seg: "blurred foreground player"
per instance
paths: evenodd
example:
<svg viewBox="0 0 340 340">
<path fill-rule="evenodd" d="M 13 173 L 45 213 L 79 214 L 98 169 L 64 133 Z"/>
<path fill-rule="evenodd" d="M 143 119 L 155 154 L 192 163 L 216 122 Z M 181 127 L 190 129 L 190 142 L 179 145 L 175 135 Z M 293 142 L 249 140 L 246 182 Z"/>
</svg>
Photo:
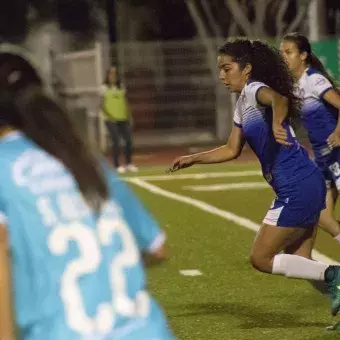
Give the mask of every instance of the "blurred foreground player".
<svg viewBox="0 0 340 340">
<path fill-rule="evenodd" d="M 75 131 L 67 113 L 46 93 L 39 73 L 27 56 L 13 46 L 3 45 L 0 49 L 0 312 L 0 339 L 15 340 L 14 329 L 18 328 L 19 338 L 26 340 L 99 340 L 119 339 L 130 340 L 163 340 L 174 339 L 162 311 L 146 290 L 141 253 L 146 252 L 160 261 L 164 256 L 164 234 L 126 185 L 117 179 L 106 164 L 99 161 L 100 155 L 93 155 Z"/>
</svg>

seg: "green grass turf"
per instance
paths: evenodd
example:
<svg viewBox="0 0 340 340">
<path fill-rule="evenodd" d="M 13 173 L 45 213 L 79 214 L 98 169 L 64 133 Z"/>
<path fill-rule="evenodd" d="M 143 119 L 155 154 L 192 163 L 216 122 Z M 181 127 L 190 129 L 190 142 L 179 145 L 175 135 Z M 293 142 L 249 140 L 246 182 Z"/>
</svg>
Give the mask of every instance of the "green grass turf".
<svg viewBox="0 0 340 340">
<path fill-rule="evenodd" d="M 307 282 L 262 274 L 252 269 L 248 261 L 248 256 L 255 233 L 218 217 L 183 203 L 153 194 L 144 189 L 134 186 L 134 190 L 157 219 L 168 235 L 168 242 L 171 248 L 171 259 L 166 263 L 148 271 L 148 280 L 150 289 L 167 313 L 172 328 L 179 339 L 264 340 L 340 339 L 340 333 L 327 333 L 324 328 L 334 321 L 330 315 L 328 299 L 320 294 Z M 259 224 L 267 210 L 274 196 L 270 189 L 239 191 L 197 192 L 184 190 L 183 186 L 197 184 L 210 184 L 245 181 L 261 181 L 260 176 L 245 178 L 228 178 L 193 180 L 152 181 L 151 183 L 170 191 L 199 199 L 217 207 L 250 219 Z M 340 260 L 340 247 L 327 235 L 319 233 L 317 245 L 318 250 L 335 259 Z M 217 171 L 235 171 L 257 169 L 254 165 L 232 165 L 196 167 L 177 174 Z M 199 269 L 204 275 L 195 277 L 184 277 L 179 274 L 180 269 Z M 164 174 L 158 169 L 150 170 L 137 175 Z"/>
</svg>

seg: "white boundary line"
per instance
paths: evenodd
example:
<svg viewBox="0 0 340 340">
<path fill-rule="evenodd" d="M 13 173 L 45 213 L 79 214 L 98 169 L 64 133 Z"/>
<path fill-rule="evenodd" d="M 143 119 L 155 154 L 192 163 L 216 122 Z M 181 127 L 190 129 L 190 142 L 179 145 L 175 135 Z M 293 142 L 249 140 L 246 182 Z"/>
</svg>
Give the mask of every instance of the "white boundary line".
<svg viewBox="0 0 340 340">
<path fill-rule="evenodd" d="M 125 178 L 125 180 L 136 185 L 145 189 L 154 194 L 166 197 L 184 203 L 191 205 L 195 207 L 204 211 L 223 218 L 232 222 L 238 225 L 246 228 L 255 232 L 259 231 L 260 225 L 246 218 L 237 215 L 231 212 L 224 210 L 220 209 L 205 202 L 192 198 L 165 190 L 153 184 L 144 181 L 139 178 Z M 323 254 L 313 249 L 313 257 L 317 260 L 321 262 L 332 264 L 339 264 L 339 263 Z"/>
<path fill-rule="evenodd" d="M 193 191 L 220 191 L 241 190 L 266 189 L 270 189 L 271 187 L 267 184 L 269 183 L 262 181 L 264 182 L 251 182 L 229 183 L 216 184 L 208 185 L 198 185 L 184 186 L 183 189 Z"/>
<path fill-rule="evenodd" d="M 186 174 L 182 174 L 154 175 L 137 176 L 129 177 L 124 177 L 124 180 L 136 179 L 140 179 L 146 181 L 155 181 L 153 180 L 162 181 L 166 181 L 184 179 L 199 179 L 214 178 L 237 177 L 261 176 L 262 176 L 262 172 L 258 170 L 248 170 L 246 171 L 239 171 L 221 172 L 199 173 Z"/>
</svg>

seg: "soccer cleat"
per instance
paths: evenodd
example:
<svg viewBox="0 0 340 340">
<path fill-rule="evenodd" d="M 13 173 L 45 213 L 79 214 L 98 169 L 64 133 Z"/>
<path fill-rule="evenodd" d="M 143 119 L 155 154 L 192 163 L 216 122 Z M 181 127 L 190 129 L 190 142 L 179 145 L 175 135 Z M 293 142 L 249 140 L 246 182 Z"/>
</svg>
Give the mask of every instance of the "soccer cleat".
<svg viewBox="0 0 340 340">
<path fill-rule="evenodd" d="M 337 315 L 340 309 L 340 266 L 329 266 L 326 271 L 325 274 L 325 281 L 327 285 L 329 292 L 330 292 L 332 301 L 331 312 L 333 316 Z"/>
<path fill-rule="evenodd" d="M 326 327 L 326 330 L 329 331 L 340 331 L 340 322 L 337 322 L 337 323 L 331 326 Z"/>
</svg>

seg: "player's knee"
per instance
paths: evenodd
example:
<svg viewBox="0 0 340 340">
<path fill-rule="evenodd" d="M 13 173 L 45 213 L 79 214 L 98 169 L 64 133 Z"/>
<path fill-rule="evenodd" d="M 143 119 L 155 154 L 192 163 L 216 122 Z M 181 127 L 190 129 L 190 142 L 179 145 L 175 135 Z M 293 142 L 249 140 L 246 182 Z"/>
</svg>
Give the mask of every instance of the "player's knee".
<svg viewBox="0 0 340 340">
<path fill-rule="evenodd" d="M 250 257 L 249 259 L 251 264 L 253 268 L 257 270 L 262 270 L 260 269 L 261 267 L 261 261 L 259 257 L 255 253 L 251 253 Z"/>
<path fill-rule="evenodd" d="M 252 252 L 250 256 L 250 262 L 254 269 L 266 273 L 270 273 L 271 271 L 271 260 L 262 254 L 260 253 Z"/>
</svg>

